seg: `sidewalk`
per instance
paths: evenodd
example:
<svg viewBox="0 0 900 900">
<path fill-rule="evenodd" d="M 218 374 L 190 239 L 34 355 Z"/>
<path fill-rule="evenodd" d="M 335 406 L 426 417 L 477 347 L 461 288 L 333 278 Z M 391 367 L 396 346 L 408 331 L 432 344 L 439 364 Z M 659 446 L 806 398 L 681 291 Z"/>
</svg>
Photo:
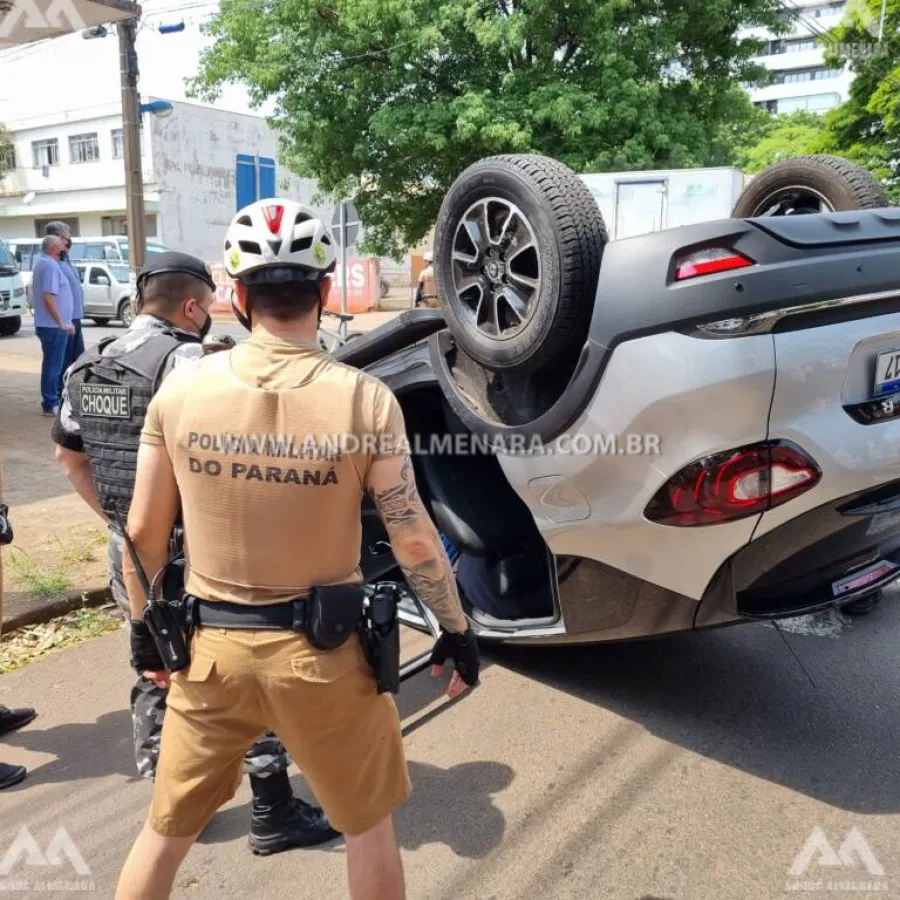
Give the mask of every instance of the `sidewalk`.
<svg viewBox="0 0 900 900">
<path fill-rule="evenodd" d="M 40 361 L 5 349 L 0 359 L 0 463 L 3 467 L 3 490 L 15 536 L 14 544 L 3 549 L 3 630 L 48 619 L 78 605 L 83 592 L 102 593 L 106 585 L 105 547 L 106 535 L 104 523 L 76 496 L 55 459 L 55 447 L 49 435 L 53 420 L 42 416 L 36 401 Z"/>
</svg>

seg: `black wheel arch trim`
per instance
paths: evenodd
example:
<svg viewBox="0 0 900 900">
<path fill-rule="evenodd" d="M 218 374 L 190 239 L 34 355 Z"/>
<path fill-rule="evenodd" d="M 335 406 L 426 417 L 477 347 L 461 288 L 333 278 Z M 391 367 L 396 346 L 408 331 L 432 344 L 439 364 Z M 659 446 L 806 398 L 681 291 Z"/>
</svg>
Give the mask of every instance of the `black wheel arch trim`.
<svg viewBox="0 0 900 900">
<path fill-rule="evenodd" d="M 516 435 L 548 443 L 563 434 L 584 414 L 616 347 L 628 340 L 687 329 L 693 325 L 848 297 L 898 289 L 900 265 L 900 211 L 889 208 L 782 218 L 774 229 L 769 219 L 726 219 L 675 228 L 610 243 L 605 247 L 588 337 L 567 386 L 553 407 L 529 423 L 511 426 L 486 419 L 473 410 L 453 376 L 448 355 L 464 353 L 445 329 L 428 338 L 433 371 L 455 413 L 475 435 L 501 441 Z M 675 259 L 687 252 L 725 245 L 753 259 L 754 266 L 674 283 Z"/>
</svg>

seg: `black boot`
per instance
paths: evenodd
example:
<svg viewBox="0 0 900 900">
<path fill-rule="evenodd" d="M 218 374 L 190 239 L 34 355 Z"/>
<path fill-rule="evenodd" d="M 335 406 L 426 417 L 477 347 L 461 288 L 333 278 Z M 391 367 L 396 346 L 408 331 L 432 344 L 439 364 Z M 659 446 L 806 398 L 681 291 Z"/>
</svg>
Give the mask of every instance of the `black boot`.
<svg viewBox="0 0 900 900">
<path fill-rule="evenodd" d="M 340 836 L 332 827 L 321 809 L 294 797 L 287 773 L 281 772 L 264 778 L 251 775 L 250 780 L 253 794 L 250 845 L 254 855 L 269 855 L 295 847 L 310 847 L 325 843 Z"/>
</svg>

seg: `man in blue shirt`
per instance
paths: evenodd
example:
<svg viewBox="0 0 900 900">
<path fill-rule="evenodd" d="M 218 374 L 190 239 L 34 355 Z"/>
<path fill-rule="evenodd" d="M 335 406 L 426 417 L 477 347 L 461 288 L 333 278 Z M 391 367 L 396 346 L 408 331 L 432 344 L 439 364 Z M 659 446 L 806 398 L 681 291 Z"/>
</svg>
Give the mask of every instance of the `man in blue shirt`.
<svg viewBox="0 0 900 900">
<path fill-rule="evenodd" d="M 79 274 L 70 260 L 69 253 L 72 243 L 69 225 L 64 222 L 56 221 L 46 225 L 45 235 L 56 235 L 63 239 L 65 249 L 60 258 L 60 264 L 64 275 L 67 279 L 72 292 L 73 301 L 72 324 L 75 330 L 74 334 L 69 336 L 61 379 L 60 393 L 62 387 L 62 374 L 83 354 L 85 349 L 82 332 L 83 304 L 83 290 Z"/>
<path fill-rule="evenodd" d="M 61 400 L 61 379 L 70 335 L 74 335 L 75 329 L 72 323 L 73 299 L 69 282 L 63 273 L 59 260 L 66 247 L 61 237 L 54 235 L 47 235 L 42 242 L 42 254 L 33 270 L 32 292 L 34 305 L 34 317 L 35 331 L 42 344 L 41 390 L 43 415 L 52 417 L 56 416 Z"/>
</svg>

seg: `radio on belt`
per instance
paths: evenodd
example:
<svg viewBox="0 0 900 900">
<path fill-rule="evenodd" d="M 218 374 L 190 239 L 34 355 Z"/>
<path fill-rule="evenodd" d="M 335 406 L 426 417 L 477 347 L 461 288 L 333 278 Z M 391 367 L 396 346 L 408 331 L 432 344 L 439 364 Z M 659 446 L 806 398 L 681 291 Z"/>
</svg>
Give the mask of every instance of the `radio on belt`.
<svg viewBox="0 0 900 900">
<path fill-rule="evenodd" d="M 130 386 L 112 385 L 82 384 L 80 391 L 80 411 L 81 415 L 106 418 L 118 418 L 129 419 L 131 415 L 131 390 Z"/>
</svg>

